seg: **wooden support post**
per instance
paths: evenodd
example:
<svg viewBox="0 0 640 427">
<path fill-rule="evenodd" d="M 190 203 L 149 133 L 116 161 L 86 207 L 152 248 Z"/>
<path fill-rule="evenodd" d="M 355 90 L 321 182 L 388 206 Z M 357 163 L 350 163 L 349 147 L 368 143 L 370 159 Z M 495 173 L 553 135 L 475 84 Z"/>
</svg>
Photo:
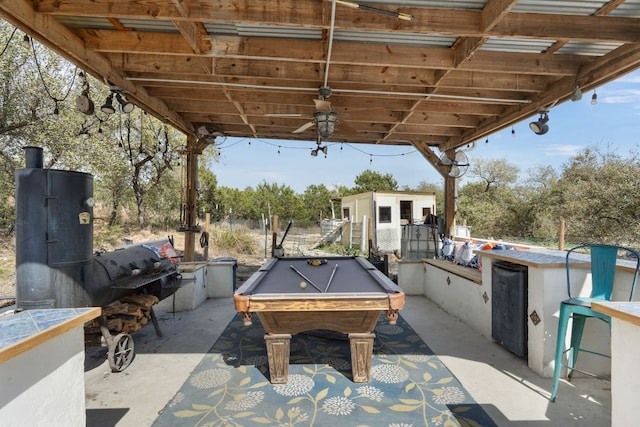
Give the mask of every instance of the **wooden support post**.
<svg viewBox="0 0 640 427">
<path fill-rule="evenodd" d="M 372 256 L 374 251 L 374 230 L 373 217 L 369 217 L 368 220 L 367 228 L 368 240 L 368 252 L 369 256 Z"/>
<path fill-rule="evenodd" d="M 275 256 L 274 252 L 276 248 L 277 244 L 278 221 L 278 216 L 274 215 L 272 219 L 272 244 L 271 257 Z"/>
<path fill-rule="evenodd" d="M 455 229 L 456 201 L 456 179 L 447 175 L 444 180 L 445 194 L 444 193 L 445 215 L 445 235 L 449 237 L 455 236 Z"/>
<path fill-rule="evenodd" d="M 361 236 L 360 247 L 363 253 L 364 252 L 365 252 L 367 248 L 367 230 L 368 232 L 367 224 L 368 224 L 366 215 L 363 215 L 361 225 Z"/>
<path fill-rule="evenodd" d="M 206 236 L 210 237 L 210 213 L 206 213 L 205 217 L 205 221 L 204 232 L 208 235 Z M 209 245 L 207 239 L 207 242 L 203 249 L 203 253 L 204 253 L 203 257 L 206 262 L 208 259 L 208 251 Z"/>
<path fill-rule="evenodd" d="M 184 261 L 189 262 L 194 261 L 195 255 L 195 232 L 197 216 L 196 207 L 197 194 L 196 189 L 198 162 L 198 152 L 195 150 L 188 150 L 186 157 L 186 190 L 185 223 L 186 228 L 185 233 Z M 189 139 L 188 146 L 196 141 Z"/>
</svg>

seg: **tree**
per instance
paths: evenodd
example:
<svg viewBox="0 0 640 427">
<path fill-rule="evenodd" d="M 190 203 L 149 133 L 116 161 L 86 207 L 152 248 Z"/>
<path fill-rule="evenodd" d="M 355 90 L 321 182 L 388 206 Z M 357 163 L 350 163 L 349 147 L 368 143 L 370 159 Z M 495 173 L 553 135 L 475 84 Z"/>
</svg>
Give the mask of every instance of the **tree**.
<svg viewBox="0 0 640 427">
<path fill-rule="evenodd" d="M 217 221 L 221 219 L 219 212 L 216 208 L 218 204 L 217 183 L 217 179 L 214 173 L 204 165 L 201 162 L 198 169 L 198 203 L 200 208 L 199 210 L 210 213 L 212 221 Z"/>
<path fill-rule="evenodd" d="M 177 148 L 185 143 L 179 140 L 184 137 L 174 130 L 154 119 L 149 117 L 143 111 L 138 110 L 137 114 L 133 113 L 118 117 L 123 122 L 119 138 L 118 146 L 125 154 L 125 158 L 129 165 L 130 173 L 130 182 L 136 204 L 138 224 L 141 229 L 146 227 L 144 196 L 161 183 L 164 175 L 170 171 L 178 162 Z"/>
<path fill-rule="evenodd" d="M 518 178 L 519 170 L 517 166 L 510 164 L 504 159 L 493 159 L 476 158 L 472 162 L 469 172 L 470 176 L 475 178 L 484 184 L 484 192 L 487 193 L 493 187 L 507 186 L 516 182 Z"/>
<path fill-rule="evenodd" d="M 575 240 L 588 242 L 595 241 L 629 244 L 640 241 L 640 162 L 637 155 L 632 153 L 626 158 L 610 150 L 604 151 L 596 147 L 586 149 L 574 157 L 563 169 L 560 181 L 560 213 L 567 221 L 567 235 Z"/>
<path fill-rule="evenodd" d="M 330 191 L 322 184 L 318 185 L 311 185 L 306 188 L 302 197 L 304 204 L 304 210 L 303 217 L 301 219 L 309 223 L 315 224 L 319 224 L 322 219 L 329 218 L 331 213 L 332 207 L 331 203 L 332 195 Z"/>
<path fill-rule="evenodd" d="M 259 220 L 262 214 L 266 216 L 278 215 L 281 220 L 292 220 L 302 217 L 301 213 L 304 209 L 304 205 L 302 201 L 289 186 L 274 183 L 270 184 L 264 181 L 256 187 L 255 194 L 252 205 L 254 208 L 254 215 L 252 219 Z"/>
<path fill-rule="evenodd" d="M 470 171 L 470 177 L 475 177 L 476 181 L 470 181 L 458 190 L 457 204 L 458 210 L 457 214 L 461 222 L 471 227 L 473 235 L 479 237 L 487 237 L 502 236 L 505 224 L 506 200 L 513 199 L 511 186 L 516 182 L 518 171 L 517 166 L 509 164 L 505 159 L 489 160 L 480 158 L 473 161 Z"/>
<path fill-rule="evenodd" d="M 28 46 L 20 42 L 23 35 L 5 21 L 0 20 L 0 44 L 4 46 L 0 58 L 0 71 L 2 82 L 0 86 L 0 199 L 11 200 L 15 192 L 14 185 L 14 172 L 24 164 L 24 146 L 41 146 L 44 151 L 44 166 L 48 168 L 55 167 L 59 169 L 69 168 L 89 172 L 87 150 L 80 149 L 84 141 L 77 137 L 76 131 L 84 119 L 74 112 L 71 106 L 71 95 L 77 80 L 77 70 L 74 66 L 30 39 Z M 0 226 L 9 228 L 14 219 L 14 210 L 11 204 L 4 203 L 0 207 Z"/>
<path fill-rule="evenodd" d="M 365 170 L 358 175 L 354 180 L 355 186 L 352 191 L 352 194 L 354 194 L 372 191 L 397 191 L 398 187 L 398 184 L 391 174 L 388 173 L 384 175 L 371 170 Z"/>
</svg>

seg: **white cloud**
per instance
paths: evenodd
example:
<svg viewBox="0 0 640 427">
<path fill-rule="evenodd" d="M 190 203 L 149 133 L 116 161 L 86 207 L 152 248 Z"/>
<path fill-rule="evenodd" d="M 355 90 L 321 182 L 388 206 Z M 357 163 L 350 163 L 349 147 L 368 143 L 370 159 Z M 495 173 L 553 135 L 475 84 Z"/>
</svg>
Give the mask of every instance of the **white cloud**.
<svg viewBox="0 0 640 427">
<path fill-rule="evenodd" d="M 625 103 L 623 104 L 632 103 L 636 103 L 640 102 L 640 89 L 625 89 L 611 92 L 602 97 L 602 102 L 607 103 L 614 104 L 618 104 Z"/>
<path fill-rule="evenodd" d="M 573 156 L 577 154 L 583 147 L 579 145 L 569 144 L 552 144 L 545 148 L 544 152 L 546 156 Z"/>
</svg>

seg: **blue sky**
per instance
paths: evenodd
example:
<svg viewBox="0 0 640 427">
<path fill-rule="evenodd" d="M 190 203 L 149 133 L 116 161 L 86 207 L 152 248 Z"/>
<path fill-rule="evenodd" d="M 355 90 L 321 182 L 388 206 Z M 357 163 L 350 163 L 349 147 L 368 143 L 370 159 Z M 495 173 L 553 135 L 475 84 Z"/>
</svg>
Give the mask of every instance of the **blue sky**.
<svg viewBox="0 0 640 427">
<path fill-rule="evenodd" d="M 316 142 L 223 138 L 218 138 L 216 145 L 220 153 L 220 161 L 209 165 L 217 178 L 218 185 L 242 189 L 249 186 L 254 187 L 263 182 L 289 185 L 296 193 L 302 193 L 311 184 L 323 184 L 329 188 L 336 185 L 353 186 L 355 177 L 367 169 L 391 174 L 401 186 L 416 187 L 421 181 L 442 184 L 442 178 L 421 155 L 411 147 L 392 147 L 357 144 L 328 143 L 329 149 L 326 159 L 322 153 L 315 157 L 309 155 Z M 579 102 L 569 101 L 550 109 L 549 132 L 541 137 L 529 131 L 528 122 L 537 119 L 537 115 L 515 125 L 515 137 L 509 129 L 489 136 L 489 142 L 478 141 L 476 149 L 468 153 L 470 160 L 479 157 L 491 159 L 503 158 L 519 167 L 523 178 L 529 169 L 542 165 L 550 165 L 558 169 L 576 153 L 587 147 L 598 146 L 604 149 L 612 147 L 622 156 L 640 148 L 640 70 L 597 88 L 598 104 L 591 105 L 592 92 L 585 93 Z"/>
</svg>

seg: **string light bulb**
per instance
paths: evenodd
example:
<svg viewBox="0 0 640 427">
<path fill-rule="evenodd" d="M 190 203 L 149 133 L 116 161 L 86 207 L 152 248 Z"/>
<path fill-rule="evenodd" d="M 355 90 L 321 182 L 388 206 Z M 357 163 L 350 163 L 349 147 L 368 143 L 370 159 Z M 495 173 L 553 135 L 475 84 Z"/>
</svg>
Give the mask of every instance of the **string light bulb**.
<svg viewBox="0 0 640 427">
<path fill-rule="evenodd" d="M 591 105 L 596 105 L 597 103 L 597 94 L 595 90 L 595 88 L 592 96 L 591 99 Z"/>
<path fill-rule="evenodd" d="M 31 45 L 31 39 L 29 35 L 25 34 L 23 38 L 22 43 L 24 47 L 29 48 Z"/>
<path fill-rule="evenodd" d="M 512 126 L 511 133 L 512 137 L 515 138 L 516 134 L 516 132 L 514 128 Z"/>
</svg>

